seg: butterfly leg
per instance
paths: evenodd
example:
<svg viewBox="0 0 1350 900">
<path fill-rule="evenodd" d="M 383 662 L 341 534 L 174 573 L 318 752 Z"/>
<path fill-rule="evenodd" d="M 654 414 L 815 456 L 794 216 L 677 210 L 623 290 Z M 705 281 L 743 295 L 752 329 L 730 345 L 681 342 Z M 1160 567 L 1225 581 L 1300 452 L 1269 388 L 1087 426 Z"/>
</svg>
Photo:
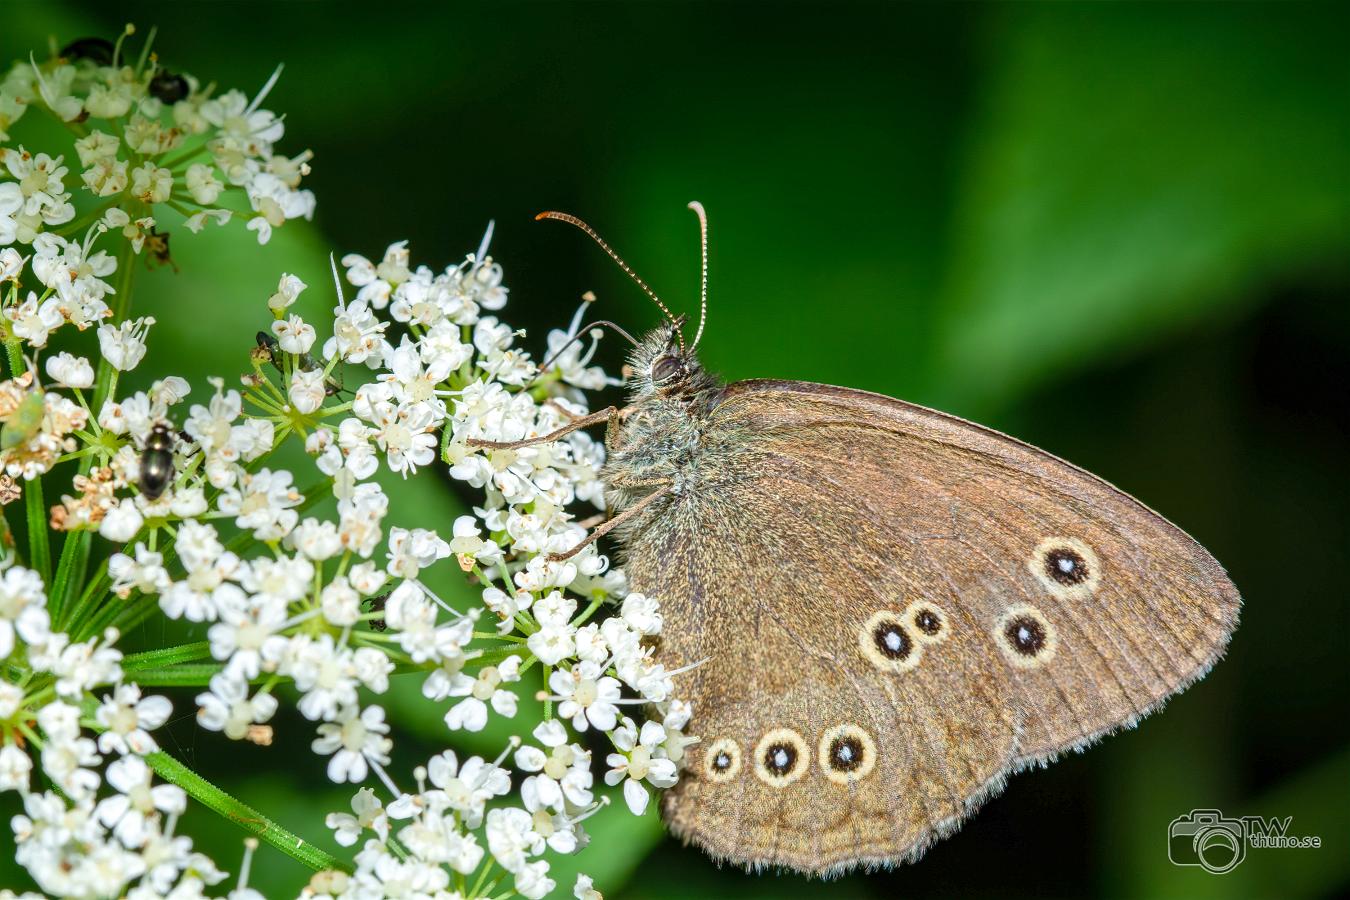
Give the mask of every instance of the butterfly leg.
<svg viewBox="0 0 1350 900">
<path fill-rule="evenodd" d="M 549 554 L 548 561 L 559 562 L 570 558 L 639 512 L 660 497 L 665 495 L 672 487 L 671 482 L 663 482 L 658 488 L 618 514 L 596 527 L 579 543 L 566 552 Z"/>
<path fill-rule="evenodd" d="M 491 449 L 516 449 L 555 441 L 575 431 L 607 420 L 606 441 L 609 445 L 611 432 L 617 436 L 620 411 L 615 405 L 594 413 L 575 419 L 562 427 L 543 435 L 516 441 L 503 442 L 489 441 L 473 438 L 467 440 L 466 445 L 472 448 Z"/>
</svg>

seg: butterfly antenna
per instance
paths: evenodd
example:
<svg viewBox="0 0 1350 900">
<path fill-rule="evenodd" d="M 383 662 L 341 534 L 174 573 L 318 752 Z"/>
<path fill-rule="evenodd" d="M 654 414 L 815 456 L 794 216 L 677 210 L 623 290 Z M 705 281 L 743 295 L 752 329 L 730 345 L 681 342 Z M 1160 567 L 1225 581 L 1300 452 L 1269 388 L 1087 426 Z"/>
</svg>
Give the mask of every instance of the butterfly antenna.
<svg viewBox="0 0 1350 900">
<path fill-rule="evenodd" d="M 666 305 L 652 290 L 597 233 L 592 227 L 576 216 L 555 211 L 545 211 L 536 215 L 535 220 L 552 219 L 562 221 L 577 227 L 591 237 L 650 298 L 654 301 L 672 323 L 677 325 L 676 333 L 682 350 L 684 349 L 684 342 L 675 317 Z"/>
<path fill-rule="evenodd" d="M 625 330 L 616 324 L 606 320 L 597 320 L 578 330 L 577 334 L 572 337 L 557 351 L 550 355 L 540 367 L 541 374 L 546 371 L 554 362 L 574 344 L 581 340 L 594 328 L 606 327 L 611 329 L 630 342 L 633 346 L 637 346 L 639 342 Z"/>
<path fill-rule="evenodd" d="M 698 215 L 700 227 L 701 253 L 701 282 L 700 305 L 700 320 L 697 332 L 690 348 L 691 352 L 697 347 L 703 333 L 706 322 L 708 274 L 708 226 L 706 213 L 702 204 L 698 201 L 691 201 L 687 206 Z"/>
</svg>

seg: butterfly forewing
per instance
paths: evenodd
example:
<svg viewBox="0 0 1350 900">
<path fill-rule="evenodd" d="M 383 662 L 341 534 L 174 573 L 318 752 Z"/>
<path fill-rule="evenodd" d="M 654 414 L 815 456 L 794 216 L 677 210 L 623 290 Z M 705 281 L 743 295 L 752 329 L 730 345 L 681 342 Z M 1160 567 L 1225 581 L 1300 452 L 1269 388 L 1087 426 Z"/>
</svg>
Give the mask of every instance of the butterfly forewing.
<svg viewBox="0 0 1350 900">
<path fill-rule="evenodd" d="M 678 486 L 620 532 L 633 588 L 661 598 L 667 619 L 658 653 L 669 669 L 710 658 L 679 684 L 695 711 L 687 772 L 665 799 L 664 811 L 674 831 L 720 857 L 749 865 L 780 865 L 815 872 L 911 859 L 962 819 L 1011 772 L 1130 723 L 1206 672 L 1221 652 L 1237 620 L 1238 595 L 1219 565 L 1190 538 L 1147 508 L 1094 477 L 1027 445 L 955 418 L 866 392 L 792 382 L 751 380 L 725 388 L 702 420 L 697 459 Z"/>
</svg>

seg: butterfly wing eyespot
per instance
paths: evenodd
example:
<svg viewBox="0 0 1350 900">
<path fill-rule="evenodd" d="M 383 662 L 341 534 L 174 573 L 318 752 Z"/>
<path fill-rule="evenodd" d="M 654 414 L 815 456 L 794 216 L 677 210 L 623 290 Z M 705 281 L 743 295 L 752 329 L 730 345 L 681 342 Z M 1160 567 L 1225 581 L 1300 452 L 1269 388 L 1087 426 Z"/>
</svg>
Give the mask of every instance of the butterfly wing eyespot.
<svg viewBox="0 0 1350 900">
<path fill-rule="evenodd" d="M 859 646 L 864 656 L 875 666 L 884 671 L 897 673 L 909 671 L 919 664 L 923 650 L 922 645 L 902 615 L 888 610 L 881 610 L 872 614 L 858 631 L 857 637 Z"/>
<path fill-rule="evenodd" d="M 1028 568 L 1045 589 L 1053 596 L 1062 600 L 1081 600 L 1091 596 L 1101 583 L 1102 572 L 1100 560 L 1094 550 L 1085 541 L 1069 537 L 1047 537 L 1037 544 L 1028 562 Z"/>
<path fill-rule="evenodd" d="M 754 770 L 757 777 L 770 787 L 779 788 L 785 787 L 804 776 L 810 767 L 810 750 L 805 741 L 796 731 L 786 728 L 775 728 L 765 733 L 757 743 L 754 752 Z"/>
<path fill-rule="evenodd" d="M 708 780 L 721 783 L 734 780 L 741 771 L 742 761 L 739 745 L 732 738 L 722 738 L 712 742 L 703 753 L 702 771 Z"/>
<path fill-rule="evenodd" d="M 836 784 L 845 785 L 865 778 L 874 771 L 877 761 L 877 749 L 874 741 L 867 731 L 853 724 L 842 724 L 827 729 L 822 733 L 818 748 L 818 756 L 820 767 L 828 779 Z"/>
<path fill-rule="evenodd" d="M 916 639 L 925 644 L 936 644 L 946 640 L 950 631 L 950 619 L 940 606 L 925 600 L 920 600 L 910 604 L 903 613 L 903 620 L 909 626 L 910 632 Z"/>
<path fill-rule="evenodd" d="M 1058 631 L 1041 610 L 1029 604 L 1017 604 L 1008 608 L 998 620 L 994 629 L 994 638 L 1005 658 L 1017 669 L 1030 669 L 1043 665 L 1053 658 L 1058 648 Z"/>
</svg>

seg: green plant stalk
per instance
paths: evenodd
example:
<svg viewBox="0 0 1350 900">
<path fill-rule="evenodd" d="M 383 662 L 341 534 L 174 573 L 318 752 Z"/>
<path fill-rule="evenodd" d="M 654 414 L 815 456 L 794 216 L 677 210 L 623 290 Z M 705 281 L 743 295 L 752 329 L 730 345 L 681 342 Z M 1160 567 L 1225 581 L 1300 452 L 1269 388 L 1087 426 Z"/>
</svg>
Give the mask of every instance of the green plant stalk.
<svg viewBox="0 0 1350 900">
<path fill-rule="evenodd" d="M 75 596 L 75 591 L 81 590 L 87 570 L 92 533 L 83 530 L 66 535 L 55 578 L 51 585 L 49 607 L 55 619 L 60 620 L 62 611 Z M 136 257 L 130 241 L 124 241 L 118 252 L 118 263 L 116 291 L 116 311 L 113 321 L 119 323 L 124 320 L 130 309 L 130 296 L 135 270 L 134 265 Z M 113 388 L 116 372 L 106 359 L 100 359 L 92 408 L 95 412 L 101 409 Z M 80 475 L 86 475 L 92 469 L 94 456 L 85 456 L 80 463 Z"/>
<path fill-rule="evenodd" d="M 129 674 L 129 680 L 142 687 L 207 687 L 213 677 L 224 669 L 224 663 L 194 663 L 141 668 Z M 265 680 L 266 675 L 258 681 Z"/>
<path fill-rule="evenodd" d="M 209 687 L 211 678 L 225 669 L 225 664 L 217 662 L 195 663 L 182 664 L 150 665 L 129 672 L 129 680 L 142 687 Z M 407 662 L 396 664 L 391 674 L 426 673 L 427 664 Z M 273 683 L 290 683 L 293 679 L 264 672 L 248 682 L 253 685 Z M 196 645 L 185 645 L 177 650 L 185 650 Z M 195 658 L 205 658 L 209 651 Z"/>
<path fill-rule="evenodd" d="M 75 604 L 66 611 L 65 615 L 58 620 L 58 627 L 60 631 L 68 632 L 79 623 L 80 619 L 94 602 L 104 594 L 108 580 L 107 567 L 107 558 L 101 562 L 97 573 L 87 586 Z"/>
<path fill-rule="evenodd" d="M 29 563 L 41 576 L 46 584 L 51 584 L 51 557 L 46 515 L 41 482 L 39 478 L 24 483 L 23 490 L 28 528 L 29 552 Z M 11 376 L 17 378 L 27 370 L 19 341 L 12 338 L 5 341 L 6 353 Z"/>
<path fill-rule="evenodd" d="M 62 621 L 66 618 L 64 611 L 68 604 L 68 596 L 79 590 L 86 572 L 92 535 L 87 529 L 68 533 L 64 541 L 54 580 L 50 581 L 49 602 L 49 609 L 55 621 Z M 86 462 L 93 457 L 85 457 Z"/>
<path fill-rule="evenodd" d="M 25 483 L 23 489 L 29 537 L 29 564 L 41 576 L 44 584 L 51 584 L 52 566 L 47 521 L 41 478 L 35 478 Z"/>
<path fill-rule="evenodd" d="M 122 661 L 123 672 L 133 672 L 138 670 L 169 666 L 209 658 L 210 654 L 208 641 L 202 641 L 127 655 Z"/>
<path fill-rule="evenodd" d="M 254 809 L 244 804 L 202 777 L 163 751 L 157 751 L 146 756 L 146 761 L 161 778 L 180 787 L 196 800 L 242 828 L 277 848 L 288 856 L 315 871 L 334 869 L 350 872 L 350 867 L 340 860 L 278 825 Z"/>
</svg>

